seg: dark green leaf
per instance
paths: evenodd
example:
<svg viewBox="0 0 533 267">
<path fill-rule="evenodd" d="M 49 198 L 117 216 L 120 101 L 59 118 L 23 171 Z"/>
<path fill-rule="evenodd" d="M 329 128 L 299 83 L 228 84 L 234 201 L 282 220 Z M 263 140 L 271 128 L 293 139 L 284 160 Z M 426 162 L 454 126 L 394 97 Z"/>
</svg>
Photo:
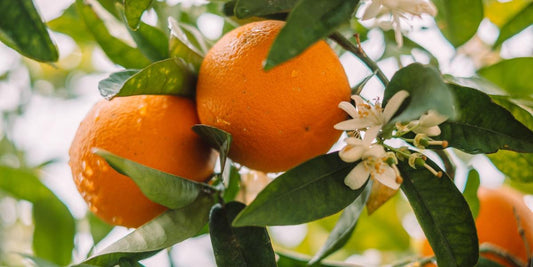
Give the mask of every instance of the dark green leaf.
<svg viewBox="0 0 533 267">
<path fill-rule="evenodd" d="M 504 266 L 496 262 L 486 258 L 482 256 L 480 256 L 479 260 L 476 266 L 477 267 L 504 267 Z"/>
<path fill-rule="evenodd" d="M 344 0 L 330 0 L 326 1 L 318 0 L 300 0 L 291 12 L 286 23 L 273 43 L 265 64 L 265 69 L 270 69 L 300 54 L 307 48 L 316 42 L 332 33 L 337 27 L 343 23 L 348 23 L 359 1 L 355 0 L 346 1 Z"/>
<path fill-rule="evenodd" d="M 347 207 L 346 207 L 329 236 L 325 243 L 309 262 L 309 266 L 319 262 L 336 251 L 344 246 L 350 238 L 356 226 L 372 188 L 372 182 L 369 182 L 359 197 Z"/>
<path fill-rule="evenodd" d="M 103 239 L 113 228 L 113 226 L 106 223 L 96 216 L 91 212 L 89 212 L 86 217 L 88 220 L 90 227 L 90 231 L 95 245 Z"/>
<path fill-rule="evenodd" d="M 401 188 L 407 197 L 422 228 L 437 257 L 437 262 L 439 266 L 463 266 L 467 267 L 476 265 L 479 255 L 479 251 L 478 240 L 474 220 L 467 203 L 461 193 L 445 173 L 442 178 L 438 178 L 426 169 L 413 169 L 405 162 L 401 162 L 398 166 L 404 179 Z M 439 172 L 440 170 L 434 163 L 427 160 L 428 164 Z"/>
<path fill-rule="evenodd" d="M 52 41 L 43 22 L 31 0 L 2 0 L 0 3 L 0 41 L 27 57 L 43 62 L 53 62 L 57 61 L 59 56 L 56 46 Z"/>
<path fill-rule="evenodd" d="M 232 136 L 227 132 L 214 127 L 200 124 L 201 125 L 196 125 L 192 127 L 193 131 L 194 131 L 206 141 L 210 146 L 219 151 L 220 155 L 220 159 L 222 168 L 221 172 L 223 172 L 226 164 L 226 160 L 229 152 L 232 140 Z"/>
<path fill-rule="evenodd" d="M 477 192 L 480 185 L 480 178 L 479 173 L 475 170 L 473 169 L 468 172 L 467 180 L 464 191 L 463 190 L 463 195 L 469 206 L 471 211 L 474 218 L 476 218 L 479 212 L 479 207 L 480 205 L 479 200 L 477 196 Z"/>
<path fill-rule="evenodd" d="M 217 266 L 221 267 L 246 266 L 276 266 L 275 257 L 269 237 L 265 227 L 256 227 L 252 226 L 235 228 L 230 225 L 235 217 L 247 205 L 237 202 L 230 202 L 224 206 L 217 204 L 211 209 L 209 226 L 210 234 Z"/>
<path fill-rule="evenodd" d="M 227 181 L 228 181 L 224 192 L 223 198 L 225 202 L 233 201 L 237 195 L 240 189 L 240 185 L 241 177 L 237 168 L 232 165 L 231 165 L 229 169 L 229 173 Z M 228 171 L 227 167 L 225 171 Z"/>
<path fill-rule="evenodd" d="M 497 47 L 501 45 L 504 41 L 515 35 L 533 24 L 533 2 L 527 6 L 523 9 L 511 19 L 504 24 L 501 28 L 500 33 L 493 47 Z"/>
<path fill-rule="evenodd" d="M 284 12 L 289 12 L 299 0 L 238 0 L 234 8 L 236 18 L 246 18 L 254 16 L 261 16 L 274 14 Z"/>
<path fill-rule="evenodd" d="M 454 97 L 452 92 L 444 82 L 440 75 L 439 71 L 432 66 L 414 63 L 401 69 L 395 73 L 385 90 L 383 104 L 385 107 L 388 100 L 399 91 L 404 90 L 408 91 L 410 97 L 405 101 L 400 109 L 400 113 L 389 122 L 389 126 L 400 121 L 409 121 L 417 119 L 428 110 L 435 110 L 440 114 L 451 118 L 455 118 L 454 101 Z"/>
<path fill-rule="evenodd" d="M 51 262 L 61 265 L 66 265 L 70 262 L 74 245 L 75 224 L 72 215 L 66 206 L 46 187 L 42 184 L 34 173 L 28 170 L 16 169 L 8 167 L 0 166 L 0 190 L 5 192 L 18 199 L 23 199 L 33 203 L 33 212 L 35 228 L 33 239 L 33 249 L 36 256 Z M 56 230 L 61 228 L 61 232 Z"/>
<path fill-rule="evenodd" d="M 137 261 L 152 256 L 160 250 L 171 246 L 193 236 L 202 229 L 208 220 L 210 207 L 215 203 L 211 196 L 200 194 L 198 198 L 191 204 L 180 209 L 174 210 L 169 210 L 153 220 L 145 224 L 123 238 L 112 244 L 97 255 L 81 263 L 102 266 L 113 266 L 119 263 L 120 259 L 125 258 Z"/>
<path fill-rule="evenodd" d="M 363 192 L 364 186 L 357 190 L 352 190 L 344 184 L 344 179 L 354 166 L 343 161 L 339 158 L 338 153 L 332 153 L 314 158 L 284 173 L 268 185 L 260 192 L 252 203 L 241 212 L 233 222 L 234 226 L 294 225 L 311 221 L 331 215 L 343 209 L 355 200 Z"/>
<path fill-rule="evenodd" d="M 533 77 L 533 57 L 524 57 L 522 58 L 515 58 L 502 61 L 490 66 L 483 68 L 478 71 L 479 74 L 504 89 L 512 96 L 533 96 L 533 85 L 530 78 Z"/>
<path fill-rule="evenodd" d="M 477 90 L 452 84 L 449 86 L 455 94 L 457 104 L 455 108 L 460 115 L 456 120 L 447 121 L 440 125 L 441 131 L 441 135 L 435 138 L 448 141 L 449 146 L 457 148 L 469 153 L 493 153 L 500 149 L 511 150 L 521 152 L 533 152 L 533 132 L 514 118 L 512 114 L 502 107 L 494 103 L 489 96 Z"/>
<path fill-rule="evenodd" d="M 203 190 L 211 189 L 206 185 L 157 170 L 123 158 L 101 149 L 95 149 L 95 153 L 105 159 L 110 166 L 118 172 L 131 178 L 137 185 L 146 197 L 152 201 L 172 209 L 176 209 L 184 207 L 193 202 Z"/>
<path fill-rule="evenodd" d="M 169 41 L 167 37 L 164 32 L 157 28 L 142 22 L 141 21 L 136 31 L 132 30 L 128 28 L 130 34 L 143 54 L 148 58 L 153 61 L 157 61 L 165 59 L 169 57 Z"/>
<path fill-rule="evenodd" d="M 113 62 L 126 68 L 139 69 L 150 64 L 150 60 L 143 55 L 140 51 L 124 43 L 124 42 L 110 34 L 104 23 L 98 16 L 89 4 L 88 4 L 83 0 L 76 0 L 76 4 L 77 10 L 85 23 L 86 27 L 92 34 L 95 39 L 109 58 Z"/>
<path fill-rule="evenodd" d="M 520 100 L 514 99 L 508 96 L 490 95 L 491 99 L 497 104 L 503 107 L 509 111 L 515 118 L 517 120 L 523 124 L 531 130 L 533 130 L 533 110 L 522 103 Z"/>
<path fill-rule="evenodd" d="M 438 8 L 438 13 L 436 18 L 437 24 L 446 38 L 450 41 L 451 44 L 457 47 L 468 41 L 477 31 L 479 25 L 483 18 L 483 5 L 482 0 L 435 0 L 434 2 Z"/>
<path fill-rule="evenodd" d="M 145 10 L 149 8 L 152 2 L 152 0 L 124 0 L 124 4 L 125 16 L 127 22 L 130 28 L 134 30 L 137 30 L 141 21 L 142 14 L 143 14 Z"/>
<path fill-rule="evenodd" d="M 47 22 L 48 27 L 52 30 L 58 32 L 68 35 L 72 38 L 79 43 L 86 43 L 93 40 L 91 33 L 85 28 L 79 26 L 84 23 L 78 14 L 76 8 L 76 4 L 71 4 L 68 8 L 64 10 L 61 16 L 52 20 Z"/>
<path fill-rule="evenodd" d="M 143 69 L 136 73 L 130 70 L 112 74 L 109 78 L 102 80 L 99 84 L 99 91 L 102 96 L 109 100 L 116 96 L 126 96 L 148 94 L 160 95 L 165 94 L 184 96 L 190 96 L 194 95 L 196 77 L 184 61 L 178 58 L 171 58 L 165 60 L 156 62 Z"/>
<path fill-rule="evenodd" d="M 531 169 L 533 165 L 533 153 L 516 153 L 518 152 L 500 150 L 496 153 L 491 154 L 487 155 L 494 165 L 502 172 L 508 177 L 515 181 L 525 183 L 529 183 L 533 182 L 533 178 Z"/>
</svg>

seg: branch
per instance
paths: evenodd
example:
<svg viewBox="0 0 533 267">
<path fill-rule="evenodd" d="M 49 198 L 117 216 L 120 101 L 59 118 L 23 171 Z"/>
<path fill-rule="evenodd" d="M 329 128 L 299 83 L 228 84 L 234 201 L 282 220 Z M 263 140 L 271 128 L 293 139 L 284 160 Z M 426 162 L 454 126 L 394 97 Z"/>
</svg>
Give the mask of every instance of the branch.
<svg viewBox="0 0 533 267">
<path fill-rule="evenodd" d="M 388 79 L 379 67 L 372 59 L 370 59 L 362 49 L 360 42 L 359 35 L 357 34 L 355 35 L 357 46 L 352 43 L 341 34 L 338 32 L 333 32 L 329 37 L 346 50 L 350 52 L 360 59 L 372 72 L 375 72 L 378 78 L 384 86 L 388 85 L 389 81 Z"/>
</svg>

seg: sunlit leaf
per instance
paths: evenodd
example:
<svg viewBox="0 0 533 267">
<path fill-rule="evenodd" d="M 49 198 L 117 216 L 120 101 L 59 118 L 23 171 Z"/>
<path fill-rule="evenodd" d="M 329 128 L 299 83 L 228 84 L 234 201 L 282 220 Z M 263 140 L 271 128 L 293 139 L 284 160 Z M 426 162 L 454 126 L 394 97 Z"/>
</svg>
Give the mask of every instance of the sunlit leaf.
<svg viewBox="0 0 533 267">
<path fill-rule="evenodd" d="M 530 79 L 533 75 L 533 57 L 523 57 L 521 58 L 515 58 L 501 61 L 493 65 L 478 70 L 479 74 L 499 86 L 513 96 L 533 96 L 533 84 Z"/>
<path fill-rule="evenodd" d="M 191 204 L 180 209 L 167 211 L 158 217 L 140 227 L 123 238 L 112 244 L 96 255 L 76 266 L 84 266 L 81 264 L 87 264 L 99 266 L 113 266 L 119 263 L 120 259 L 130 259 L 136 261 L 149 257 L 155 254 L 160 250 L 171 246 L 193 236 L 201 230 L 208 221 L 209 211 L 214 202 L 211 196 L 200 194 L 198 198 Z"/>
<path fill-rule="evenodd" d="M 124 0 L 125 17 L 130 28 L 134 30 L 138 30 L 141 21 L 141 17 L 145 10 L 149 8 L 153 0 Z"/>
<path fill-rule="evenodd" d="M 159 29 L 153 26 L 147 24 L 143 22 L 140 22 L 138 27 L 135 31 L 128 28 L 130 34 L 136 43 L 138 47 L 146 57 L 153 61 L 157 61 L 165 59 L 169 57 L 169 41 L 166 35 Z"/>
<path fill-rule="evenodd" d="M 413 169 L 405 162 L 401 162 L 398 166 L 404 180 L 401 187 L 413 209 L 416 216 L 423 230 L 437 257 L 437 262 L 439 266 L 474 266 L 478 260 L 479 254 L 478 240 L 474 220 L 467 203 L 461 193 L 446 174 L 438 178 L 424 168 L 418 169 Z M 440 170 L 436 165 L 428 160 L 427 163 L 436 170 Z"/>
<path fill-rule="evenodd" d="M 510 20 L 505 23 L 501 28 L 498 38 L 492 47 L 497 47 L 501 45 L 505 41 L 533 24 L 533 1 L 529 5 L 524 8 Z"/>
<path fill-rule="evenodd" d="M 284 173 L 269 184 L 260 192 L 252 203 L 241 212 L 233 222 L 233 226 L 293 225 L 311 221 L 331 215 L 343 209 L 355 200 L 363 190 L 364 186 L 357 190 L 352 190 L 344 184 L 344 179 L 354 166 L 343 161 L 339 158 L 338 153 L 332 153 L 314 158 Z"/>
<path fill-rule="evenodd" d="M 73 218 L 67 207 L 46 187 L 42 184 L 34 173 L 28 170 L 0 166 L 0 190 L 1 190 L 18 199 L 23 199 L 32 202 L 33 206 L 33 215 L 35 227 L 33 238 L 33 249 L 36 256 L 51 262 L 64 266 L 70 262 L 74 245 L 75 223 Z M 56 230 L 61 229 L 61 231 Z"/>
<path fill-rule="evenodd" d="M 469 40 L 477 31 L 479 25 L 483 18 L 483 4 L 482 0 L 433 0 L 439 10 L 436 18 L 437 24 L 446 38 L 456 47 L 460 46 Z"/>
<path fill-rule="evenodd" d="M 58 32 L 69 35 L 72 38 L 79 43 L 86 43 L 93 40 L 91 33 L 84 27 L 79 27 L 84 23 L 78 14 L 76 8 L 76 4 L 71 4 L 68 8 L 64 10 L 62 14 L 58 17 L 52 20 L 47 22 L 48 27 L 52 30 Z"/>
<path fill-rule="evenodd" d="M 109 100 L 116 96 L 124 96 L 148 94 L 161 95 L 167 95 L 192 96 L 195 90 L 196 77 L 183 60 L 176 58 L 172 58 L 156 62 L 141 70 L 136 73 L 130 70 L 113 73 L 109 78 L 102 80 L 99 84 L 99 88 L 100 94 Z"/>
<path fill-rule="evenodd" d="M 218 267 L 249 266 L 276 266 L 275 257 L 269 237 L 265 227 L 256 227 L 252 226 L 235 228 L 230 225 L 235 217 L 246 205 L 238 202 L 230 202 L 223 206 L 218 204 L 213 207 L 210 213 L 210 220 L 209 225 L 210 235 L 216 261 Z"/>
<path fill-rule="evenodd" d="M 494 165 L 502 172 L 508 177 L 519 182 L 528 183 L 533 182 L 532 170 L 531 169 L 533 165 L 533 153 L 516 153 L 518 152 L 500 150 L 496 153 L 491 154 L 487 155 Z"/>
<path fill-rule="evenodd" d="M 439 71 L 432 66 L 413 63 L 403 68 L 396 72 L 387 86 L 384 94 L 383 105 L 386 106 L 390 98 L 399 91 L 404 90 L 409 92 L 409 98 L 403 103 L 398 115 L 389 122 L 389 125 L 393 125 L 396 122 L 416 120 L 423 114 L 429 110 L 437 111 L 439 114 L 453 118 L 455 117 L 454 102 L 454 97 L 452 92 L 444 82 L 440 75 Z"/>
<path fill-rule="evenodd" d="M 91 32 L 93 36 L 107 56 L 115 63 L 127 68 L 135 69 L 139 69 L 150 64 L 150 60 L 143 55 L 139 50 L 128 45 L 121 40 L 111 35 L 103 22 L 90 5 L 83 0 L 76 0 L 76 4 L 77 10 L 85 23 L 86 28 Z"/>
<path fill-rule="evenodd" d="M 479 173 L 475 170 L 473 169 L 468 172 L 467 180 L 464 191 L 463 190 L 463 195 L 469 206 L 474 218 L 476 218 L 479 212 L 479 208 L 480 204 L 479 200 L 477 196 L 477 192 L 480 185 L 480 178 Z"/>
<path fill-rule="evenodd" d="M 364 190 L 358 198 L 348 206 L 344 210 L 325 243 L 309 262 L 310 266 L 320 261 L 330 255 L 344 246 L 350 238 L 356 226 L 360 216 L 365 206 L 365 204 L 372 188 L 373 183 L 369 181 Z"/>
<path fill-rule="evenodd" d="M 455 120 L 447 121 L 440 125 L 442 133 L 435 139 L 447 140 L 449 146 L 457 148 L 469 153 L 493 153 L 500 149 L 511 150 L 521 152 L 533 152 L 533 132 L 514 118 L 512 114 L 502 107 L 494 103 L 489 96 L 477 90 L 452 84 L 450 87 L 453 91 L 456 97 L 457 106 L 455 107 L 460 116 Z"/>
<path fill-rule="evenodd" d="M 282 29 L 272 45 L 271 49 L 265 63 L 265 69 L 270 69 L 302 53 L 305 49 L 321 39 L 326 37 L 334 31 L 337 27 L 343 23 L 348 23 L 359 1 L 355 0 L 348 1 L 342 0 L 330 0 L 326 1 L 318 0 L 300 0 L 288 16 L 286 25 Z"/>
<path fill-rule="evenodd" d="M 60 265 L 57 265 L 51 262 L 41 258 L 26 254 L 19 254 L 23 257 L 32 261 L 36 266 L 41 267 L 60 267 Z"/>
<path fill-rule="evenodd" d="M 169 23 L 169 28 L 172 30 L 171 35 L 179 39 L 185 45 L 191 50 L 198 54 L 202 58 L 208 51 L 210 46 L 205 38 L 198 29 L 187 24 L 176 21 L 173 17 L 169 17 L 168 21 Z"/>
<path fill-rule="evenodd" d="M 186 61 L 194 65 L 196 71 L 198 71 L 202 62 L 204 53 L 193 44 L 178 22 L 170 16 L 169 18 L 169 26 L 171 30 L 170 36 L 169 47 L 169 56 L 182 58 Z"/>
<path fill-rule="evenodd" d="M 101 149 L 95 149 L 95 153 L 105 159 L 110 166 L 118 172 L 131 178 L 137 185 L 146 197 L 152 201 L 172 209 L 176 209 L 184 207 L 188 205 L 194 201 L 202 191 L 211 190 L 211 188 L 206 185 L 190 180 L 167 173 L 148 167 L 127 159 L 123 158 Z"/>
<path fill-rule="evenodd" d="M 0 3 L 0 41 L 25 56 L 43 62 L 53 62 L 58 60 L 58 51 L 55 45 L 52 41 L 43 22 L 31 0 L 2 0 Z"/>
<path fill-rule="evenodd" d="M 219 151 L 220 155 L 220 159 L 222 168 L 226 165 L 226 161 L 230 148 L 232 140 L 232 136 L 227 132 L 211 126 L 205 125 L 196 125 L 191 128 L 206 141 L 210 146 Z M 224 169 L 221 170 L 224 171 Z"/>
<path fill-rule="evenodd" d="M 254 16 L 261 16 L 279 13 L 284 12 L 289 12 L 299 0 L 238 0 L 234 8 L 235 16 L 239 18 L 246 18 Z"/>
<path fill-rule="evenodd" d="M 533 109 L 523 104 L 520 100 L 514 99 L 508 96 L 490 95 L 491 99 L 497 104 L 503 107 L 509 111 L 514 117 L 517 120 L 523 124 L 531 130 L 533 130 Z"/>
</svg>

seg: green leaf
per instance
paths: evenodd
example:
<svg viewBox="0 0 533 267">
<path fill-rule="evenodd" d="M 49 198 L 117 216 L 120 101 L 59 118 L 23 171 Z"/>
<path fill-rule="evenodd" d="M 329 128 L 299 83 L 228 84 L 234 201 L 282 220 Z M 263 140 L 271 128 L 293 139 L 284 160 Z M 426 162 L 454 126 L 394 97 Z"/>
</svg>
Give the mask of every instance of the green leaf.
<svg viewBox="0 0 533 267">
<path fill-rule="evenodd" d="M 32 171 L 0 166 L 0 190 L 1 190 L 18 199 L 23 199 L 32 202 L 33 206 L 33 215 L 35 227 L 33 238 L 33 249 L 37 257 L 44 259 L 62 266 L 66 265 L 70 262 L 74 245 L 75 223 L 73 217 L 68 209 L 47 187 L 42 184 L 37 176 Z M 61 231 L 56 230 L 61 229 Z"/>
<path fill-rule="evenodd" d="M 492 47 L 497 47 L 501 45 L 505 41 L 533 24 L 533 1 L 529 5 L 524 8 L 517 14 L 511 19 L 504 24 L 501 28 L 498 38 Z"/>
<path fill-rule="evenodd" d="M 247 205 L 237 202 L 230 202 L 224 206 L 217 204 L 211 209 L 210 216 L 209 227 L 211 239 L 217 266 L 221 267 L 246 266 L 276 266 L 275 257 L 269 237 L 265 227 L 252 227 L 254 226 L 234 228 L 230 225 L 235 217 Z"/>
<path fill-rule="evenodd" d="M 520 100 L 514 99 L 508 96 L 490 95 L 491 99 L 497 104 L 503 107 L 509 111 L 515 118 L 517 120 L 523 124 L 531 130 L 533 130 L 533 109 L 523 104 Z"/>
<path fill-rule="evenodd" d="M 20 253 L 22 254 L 18 254 L 24 258 L 31 260 L 35 265 L 35 266 L 42 267 L 60 267 L 60 265 L 57 265 L 51 262 L 41 258 L 26 254 L 24 254 Z"/>
<path fill-rule="evenodd" d="M 425 53 L 431 60 L 431 61 L 438 62 L 436 58 L 428 51 L 417 43 L 408 38 L 404 36 L 403 39 L 403 43 L 402 47 L 398 47 L 398 46 L 395 40 L 395 34 L 393 30 L 383 32 L 385 43 L 385 49 L 383 54 L 379 60 L 385 59 L 391 57 L 398 57 L 402 55 L 411 55 L 413 50 L 417 49 Z"/>
<path fill-rule="evenodd" d="M 111 35 L 105 25 L 92 8 L 90 4 L 88 4 L 83 0 L 76 0 L 76 5 L 78 13 L 85 23 L 86 27 L 92 34 L 94 38 L 111 61 L 126 68 L 139 69 L 150 64 L 150 60 L 143 55 L 140 51 L 126 44 L 121 40 Z"/>
<path fill-rule="evenodd" d="M 286 25 L 282 29 L 272 45 L 271 49 L 265 63 L 264 68 L 268 70 L 300 54 L 307 48 L 316 42 L 332 33 L 335 29 L 343 23 L 348 23 L 350 18 L 353 14 L 355 8 L 359 2 L 358 0 L 352 0 L 348 1 L 342 0 L 330 0 L 326 1 L 318 0 L 300 0 L 288 16 Z"/>
<path fill-rule="evenodd" d="M 169 26 L 171 30 L 171 36 L 173 35 L 175 37 L 190 49 L 200 56 L 203 60 L 203 56 L 208 52 L 210 46 L 205 38 L 198 29 L 187 24 L 177 21 L 173 18 L 169 16 Z"/>
<path fill-rule="evenodd" d="M 438 178 L 426 169 L 413 169 L 405 162 L 401 162 L 398 166 L 404 180 L 401 187 L 413 209 L 416 216 L 437 258 L 437 262 L 439 266 L 474 266 L 478 260 L 479 254 L 478 240 L 474 220 L 467 203 L 461 193 L 445 173 L 442 178 Z M 437 171 L 441 170 L 432 162 L 427 159 L 427 163 Z"/>
<path fill-rule="evenodd" d="M 149 8 L 152 2 L 152 0 L 124 0 L 124 3 L 125 17 L 128 24 L 131 29 L 136 30 L 139 28 L 141 20 L 142 14 L 143 14 L 145 10 Z"/>
<path fill-rule="evenodd" d="M 533 178 L 531 170 L 531 166 L 533 166 L 533 153 L 516 153 L 518 152 L 500 150 L 496 153 L 487 155 L 494 165 L 502 172 L 508 177 L 515 181 L 525 183 L 529 183 L 533 182 Z"/>
<path fill-rule="evenodd" d="M 165 59 L 169 57 L 169 41 L 167 37 L 164 32 L 157 28 L 142 22 L 141 21 L 136 31 L 127 28 L 138 47 L 144 55 L 152 61 L 157 61 Z"/>
<path fill-rule="evenodd" d="M 90 226 L 90 230 L 93 241 L 95 245 L 108 235 L 108 234 L 113 228 L 113 226 L 106 223 L 91 212 L 88 212 L 86 216 L 88 220 Z"/>
<path fill-rule="evenodd" d="M 284 173 L 268 185 L 260 192 L 252 203 L 241 212 L 233 222 L 233 226 L 293 225 L 308 222 L 334 214 L 346 207 L 358 197 L 363 190 L 364 186 L 357 190 L 352 190 L 344 184 L 344 179 L 354 166 L 343 161 L 339 158 L 338 153 L 332 153 L 314 158 Z"/>
<path fill-rule="evenodd" d="M 364 190 L 358 198 L 347 207 L 344 210 L 325 243 L 309 262 L 308 265 L 314 265 L 341 248 L 347 243 L 355 229 L 360 216 L 364 208 L 372 187 L 372 182 L 368 182 Z"/>
<path fill-rule="evenodd" d="M 403 103 L 397 116 L 392 118 L 388 125 L 392 125 L 396 122 L 410 121 L 417 119 L 423 114 L 429 110 L 435 110 L 440 114 L 451 118 L 455 118 L 454 101 L 454 97 L 452 92 L 443 81 L 438 70 L 432 66 L 413 63 L 401 69 L 395 73 L 390 82 L 386 87 L 384 95 L 383 104 L 386 108 L 386 104 L 391 97 L 399 91 L 404 90 L 409 92 L 409 98 Z"/>
<path fill-rule="evenodd" d="M 57 48 L 51 39 L 43 22 L 31 0 L 2 0 L 0 3 L 0 35 L 0 41 L 25 56 L 41 62 L 53 62 L 57 61 L 59 56 Z"/>
<path fill-rule="evenodd" d="M 277 263 L 278 267 L 309 267 L 308 263 L 310 259 L 310 257 L 292 252 L 284 252 L 276 251 L 277 256 L 278 254 L 278 259 Z M 321 263 L 317 263 L 311 266 L 316 267 L 348 267 L 353 265 L 344 262 L 322 261 Z"/>
<path fill-rule="evenodd" d="M 457 102 L 456 109 L 460 116 L 455 120 L 447 121 L 440 125 L 441 133 L 436 139 L 444 140 L 448 141 L 449 146 L 457 148 L 471 154 L 478 153 L 494 153 L 500 149 L 511 150 L 521 152 L 533 152 L 533 132 L 514 118 L 512 114 L 502 107 L 494 103 L 489 96 L 484 93 L 477 90 L 452 84 L 449 86 L 455 94 Z"/>
<path fill-rule="evenodd" d="M 521 58 L 515 58 L 501 61 L 493 65 L 478 70 L 479 74 L 504 89 L 511 95 L 520 97 L 533 95 L 533 84 L 530 79 L 533 75 L 533 57 L 523 57 Z"/>
<path fill-rule="evenodd" d="M 289 12 L 299 0 L 238 0 L 235 6 L 234 11 L 236 17 L 241 19 L 250 17 L 255 16 L 259 16 L 257 17 L 268 15 L 285 12 Z"/>
<path fill-rule="evenodd" d="M 476 218 L 479 212 L 480 203 L 477 194 L 478 189 L 480 185 L 480 177 L 478 172 L 474 169 L 473 169 L 468 172 L 467 180 L 464 191 L 463 190 L 463 195 L 469 206 L 474 218 Z"/>
<path fill-rule="evenodd" d="M 211 126 L 198 124 L 192 127 L 192 130 L 196 132 L 200 136 L 213 148 L 218 150 L 220 154 L 220 160 L 222 168 L 221 172 L 223 172 L 226 164 L 226 160 L 229 152 L 232 140 L 232 136 L 227 132 L 217 128 Z"/>
<path fill-rule="evenodd" d="M 171 29 L 169 44 L 169 56 L 181 58 L 193 65 L 196 73 L 199 69 L 205 53 L 199 48 L 193 44 L 190 38 L 193 38 L 193 36 L 187 35 L 183 28 L 181 24 L 171 17 L 169 17 L 169 26 Z"/>
<path fill-rule="evenodd" d="M 214 202 L 212 197 L 201 193 L 198 198 L 191 204 L 180 209 L 170 210 L 145 224 L 123 238 L 112 244 L 101 252 L 77 266 L 82 266 L 86 264 L 101 266 L 113 266 L 119 263 L 120 259 L 128 259 L 136 261 L 152 256 L 160 250 L 171 246 L 193 236 L 200 231 L 207 222 L 209 215 L 209 211 Z"/>
<path fill-rule="evenodd" d="M 483 13 L 483 5 L 482 0 L 435 0 L 434 2 L 439 10 L 436 18 L 437 24 L 445 37 L 449 40 L 451 44 L 457 47 L 467 42 L 477 31 L 478 27 L 484 16 Z"/>
<path fill-rule="evenodd" d="M 196 77 L 184 61 L 178 58 L 172 58 L 156 62 L 141 70 L 136 73 L 132 70 L 121 71 L 116 73 L 111 74 L 109 78 L 102 80 L 98 85 L 100 93 L 103 97 L 109 100 L 117 96 L 126 96 L 147 94 L 162 95 L 166 95 L 193 96 L 195 89 Z"/>
<path fill-rule="evenodd" d="M 91 33 L 85 28 L 79 26 L 84 23 L 78 14 L 76 8 L 76 4 L 71 4 L 68 8 L 64 10 L 62 14 L 58 17 L 52 20 L 47 22 L 48 27 L 53 31 L 62 33 L 68 35 L 75 40 L 79 44 L 87 43 L 93 40 Z"/>
<path fill-rule="evenodd" d="M 492 260 L 486 258 L 480 255 L 479 260 L 476 266 L 477 267 L 504 267 L 504 266 Z"/>
<path fill-rule="evenodd" d="M 135 182 L 146 197 L 152 201 L 172 209 L 176 209 L 184 207 L 188 205 L 194 201 L 202 191 L 208 191 L 212 189 L 208 185 L 200 183 L 177 176 L 154 169 L 124 158 L 120 157 L 102 149 L 94 149 L 95 153 L 104 158 L 109 165 L 118 172 L 129 177 Z"/>
<path fill-rule="evenodd" d="M 237 168 L 232 165 L 231 165 L 229 169 L 229 173 L 227 181 L 228 181 L 224 192 L 223 197 L 224 201 L 227 202 L 234 200 L 238 193 L 240 189 L 240 185 L 241 177 Z"/>
</svg>

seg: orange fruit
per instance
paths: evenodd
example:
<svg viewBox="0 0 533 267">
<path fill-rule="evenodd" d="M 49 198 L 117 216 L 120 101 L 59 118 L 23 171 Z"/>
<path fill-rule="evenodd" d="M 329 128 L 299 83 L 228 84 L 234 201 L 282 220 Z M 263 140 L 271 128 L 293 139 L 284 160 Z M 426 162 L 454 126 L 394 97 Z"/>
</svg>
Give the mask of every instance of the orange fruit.
<svg viewBox="0 0 533 267">
<path fill-rule="evenodd" d="M 203 181 L 211 175 L 216 159 L 216 153 L 191 130 L 192 126 L 199 123 L 193 101 L 189 99 L 172 96 L 132 96 L 116 98 L 110 101 L 101 100 L 90 110 L 79 126 L 69 151 L 71 169 L 76 186 L 92 212 L 105 221 L 111 224 L 129 227 L 138 227 L 163 212 L 166 208 L 149 200 L 143 194 L 133 180 L 115 171 L 100 157 L 92 153 L 93 148 L 101 148 L 123 157 L 162 171 L 196 181 Z"/>
<path fill-rule="evenodd" d="M 496 189 L 479 188 L 478 195 L 480 202 L 480 208 L 478 216 L 476 219 L 476 226 L 480 244 L 489 243 L 495 246 L 525 263 L 529 262 L 527 258 L 528 254 L 524 240 L 520 235 L 518 225 L 518 221 L 523 230 L 523 234 L 529 245 L 530 249 L 529 254 L 533 256 L 533 213 L 525 204 L 522 194 L 515 190 L 507 187 L 503 187 Z M 491 253 L 482 255 L 505 266 L 512 266 L 509 262 L 502 258 Z M 424 244 L 422 253 L 426 256 L 434 254 L 426 239 Z"/>
<path fill-rule="evenodd" d="M 296 57 L 268 71 L 263 70 L 263 63 L 277 34 L 284 25 L 282 21 L 267 20 L 250 23 L 237 28 L 223 36 L 210 50 L 205 57 L 200 68 L 196 95 L 198 113 L 201 122 L 229 132 L 233 137 L 229 157 L 233 160 L 250 168 L 266 172 L 275 172 L 284 171 L 320 154 L 327 152 L 340 136 L 341 132 L 333 128 L 334 124 L 346 119 L 346 113 L 337 107 L 340 101 L 350 101 L 350 89 L 345 72 L 335 52 L 323 41 L 318 42 Z"/>
</svg>

